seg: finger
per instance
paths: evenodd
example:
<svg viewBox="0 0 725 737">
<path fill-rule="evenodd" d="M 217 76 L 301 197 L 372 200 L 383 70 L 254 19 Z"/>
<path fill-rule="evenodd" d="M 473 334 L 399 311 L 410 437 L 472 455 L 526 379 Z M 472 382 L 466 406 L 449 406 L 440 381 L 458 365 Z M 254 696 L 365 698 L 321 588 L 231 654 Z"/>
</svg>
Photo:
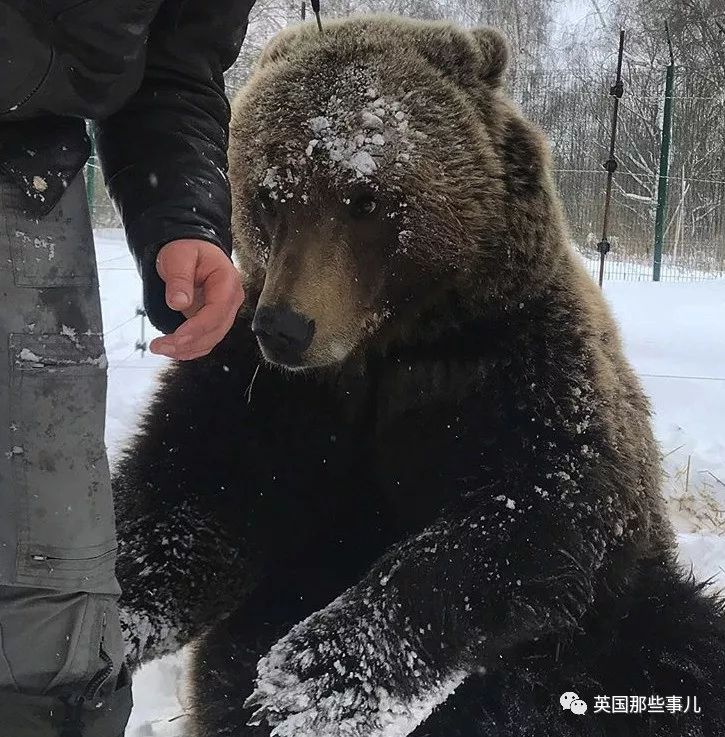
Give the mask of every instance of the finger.
<svg viewBox="0 0 725 737">
<path fill-rule="evenodd" d="M 199 252 L 195 249 L 176 245 L 171 247 L 166 246 L 162 248 L 157 259 L 157 271 L 166 284 L 165 295 L 167 305 L 172 309 L 179 311 L 186 309 L 192 304 L 195 285 L 194 283 Z"/>
<path fill-rule="evenodd" d="M 149 349 L 152 354 L 158 355 L 162 355 L 173 358 L 175 357 L 177 350 L 172 336 L 163 336 L 162 337 L 156 338 L 151 341 L 149 345 Z"/>
<path fill-rule="evenodd" d="M 178 345 L 186 348 L 205 339 L 219 341 L 231 326 L 241 303 L 238 284 L 235 275 L 217 272 L 209 276 L 204 285 L 205 303 L 197 313 L 191 317 L 175 331 L 174 336 Z"/>
<path fill-rule="evenodd" d="M 202 320 L 203 324 L 198 323 L 194 328 L 194 333 L 180 336 L 176 341 L 175 347 L 176 357 L 183 358 L 201 353 L 208 353 L 223 339 L 231 326 L 231 320 L 225 319 L 221 321 L 215 316 L 209 318 L 207 306 L 194 316 L 189 320 Z"/>
<path fill-rule="evenodd" d="M 162 355 L 171 359 L 181 361 L 186 361 L 195 359 L 209 354 L 214 346 L 205 347 L 197 351 L 191 351 L 181 350 L 169 343 L 156 344 L 152 341 L 150 348 L 151 352 L 157 355 Z M 160 341 L 161 339 L 156 339 Z"/>
<path fill-rule="evenodd" d="M 171 335 L 155 339 L 150 347 L 153 352 L 179 360 L 188 360 L 206 354 L 221 340 L 231 327 L 244 297 L 238 273 L 234 270 L 225 268 L 212 271 L 208 275 L 202 286 L 196 288 L 194 302 L 184 313 L 189 319 Z M 206 298 L 206 304 L 202 304 Z"/>
<path fill-rule="evenodd" d="M 232 326 L 236 318 L 238 308 L 234 302 L 232 308 L 222 313 L 221 320 L 212 313 L 208 305 L 202 307 L 194 314 L 174 334 L 158 337 L 151 341 L 149 348 L 152 353 L 162 355 L 181 360 L 205 354 L 212 350 L 224 337 Z M 182 327 L 195 320 L 191 328 L 181 331 Z"/>
<path fill-rule="evenodd" d="M 161 355 L 178 360 L 185 360 L 209 353 L 216 343 L 209 341 L 200 342 L 195 344 L 183 343 L 180 346 L 172 336 L 163 336 L 165 337 L 155 339 L 150 343 L 149 348 L 150 352 L 156 355 Z"/>
<path fill-rule="evenodd" d="M 205 301 L 202 288 L 196 287 L 194 293 L 192 304 L 187 308 L 183 310 L 183 314 L 187 319 L 198 313 L 203 306 Z"/>
<path fill-rule="evenodd" d="M 236 316 L 236 312 L 231 310 L 219 317 L 214 309 L 207 305 L 185 323 L 183 327 L 191 322 L 195 323 L 186 332 L 179 334 L 181 327 L 173 335 L 168 337 L 171 342 L 169 346 L 175 358 L 184 359 L 211 351 L 224 337 L 228 332 L 232 325 Z"/>
<path fill-rule="evenodd" d="M 196 282 L 203 295 L 203 302 L 206 303 L 226 301 L 234 305 L 235 310 L 239 309 L 244 299 L 244 293 L 241 281 L 241 276 L 230 260 L 223 257 L 221 262 L 215 259 L 210 269 L 210 258 L 205 258 L 203 253 L 199 260 L 196 275 Z"/>
</svg>

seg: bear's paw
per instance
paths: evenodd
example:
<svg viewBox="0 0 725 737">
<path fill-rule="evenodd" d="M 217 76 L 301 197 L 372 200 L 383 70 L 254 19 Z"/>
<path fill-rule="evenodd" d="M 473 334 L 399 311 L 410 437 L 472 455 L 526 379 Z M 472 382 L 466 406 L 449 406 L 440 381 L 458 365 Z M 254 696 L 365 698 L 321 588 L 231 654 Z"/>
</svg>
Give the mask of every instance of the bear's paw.
<svg viewBox="0 0 725 737">
<path fill-rule="evenodd" d="M 269 653 L 259 661 L 256 689 L 244 705 L 255 710 L 249 724 L 256 725 L 266 722 L 276 737 L 297 737 L 308 734 L 317 737 L 405 737 L 429 716 L 464 680 L 465 674 L 459 670 L 442 677 L 429 669 L 414 652 L 406 637 L 385 637 L 383 619 L 367 616 L 343 597 L 296 626 L 272 647 Z"/>
</svg>

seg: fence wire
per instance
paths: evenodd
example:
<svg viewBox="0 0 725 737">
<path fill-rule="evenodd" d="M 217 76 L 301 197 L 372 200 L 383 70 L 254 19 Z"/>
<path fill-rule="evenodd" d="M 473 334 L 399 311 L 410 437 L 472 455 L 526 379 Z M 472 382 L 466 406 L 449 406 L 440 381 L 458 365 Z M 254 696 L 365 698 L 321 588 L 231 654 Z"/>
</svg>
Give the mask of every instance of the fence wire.
<svg viewBox="0 0 725 737">
<path fill-rule="evenodd" d="M 661 280 L 690 281 L 725 276 L 725 96 L 700 78 L 678 73 L 674 89 L 672 137 L 667 196 Z M 513 81 L 512 91 L 526 115 L 540 125 L 551 142 L 557 184 L 565 207 L 574 244 L 583 255 L 592 274 L 596 276 L 598 265 L 597 243 L 603 215 L 606 172 L 601 164 L 606 160 L 611 100 L 608 89 L 613 80 L 611 74 L 594 79 L 556 71 L 524 74 Z M 615 174 L 609 236 L 612 247 L 605 268 L 605 280 L 651 280 L 653 275 L 653 252 L 665 79 L 664 69 L 641 69 L 627 75 L 620 111 L 617 152 L 618 169 Z"/>
</svg>

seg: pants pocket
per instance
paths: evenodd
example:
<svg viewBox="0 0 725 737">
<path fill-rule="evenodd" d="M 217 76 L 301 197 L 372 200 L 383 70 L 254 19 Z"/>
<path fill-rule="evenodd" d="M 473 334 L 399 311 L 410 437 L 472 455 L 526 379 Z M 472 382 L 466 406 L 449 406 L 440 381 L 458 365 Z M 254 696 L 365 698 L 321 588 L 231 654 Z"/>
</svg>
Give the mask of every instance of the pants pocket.
<svg viewBox="0 0 725 737">
<path fill-rule="evenodd" d="M 123 652 L 117 610 L 117 605 L 114 597 L 84 595 L 85 605 L 79 609 L 66 638 L 68 646 L 65 662 L 45 689 L 45 693 L 56 693 L 60 694 L 72 692 L 89 701 L 95 700 L 112 689 L 123 662 Z"/>
<path fill-rule="evenodd" d="M 94 243 L 89 218 L 83 176 L 78 174 L 69 185 L 64 195 L 49 215 L 39 219 L 34 219 L 19 215 L 20 208 L 15 208 L 16 216 L 7 218 L 8 235 L 10 242 L 15 285 L 19 287 L 75 287 L 90 286 L 96 283 Z M 39 179 L 37 186 L 42 187 L 44 183 Z"/>
<path fill-rule="evenodd" d="M 104 445 L 106 364 L 101 338 L 96 335 L 42 335 L 10 334 L 11 381 L 10 418 L 13 435 L 11 466 L 18 499 L 18 549 L 16 563 L 17 582 L 22 584 L 112 594 L 118 592 L 115 580 L 115 524 L 109 474 Z"/>
</svg>

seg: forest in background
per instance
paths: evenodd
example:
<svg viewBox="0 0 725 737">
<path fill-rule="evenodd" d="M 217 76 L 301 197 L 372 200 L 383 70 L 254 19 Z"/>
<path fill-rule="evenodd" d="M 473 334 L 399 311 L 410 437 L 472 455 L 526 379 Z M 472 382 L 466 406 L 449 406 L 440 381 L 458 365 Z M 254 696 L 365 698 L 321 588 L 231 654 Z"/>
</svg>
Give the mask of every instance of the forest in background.
<svg viewBox="0 0 725 737">
<path fill-rule="evenodd" d="M 658 190 L 666 69 L 671 57 L 664 26 L 667 20 L 675 65 L 672 99 L 672 128 L 663 243 L 663 277 L 725 275 L 725 0 L 441 0 L 322 0 L 322 19 L 381 11 L 421 19 L 451 20 L 465 26 L 491 25 L 503 30 L 512 45 L 513 59 L 507 85 L 525 113 L 542 127 L 551 142 L 558 182 L 577 248 L 593 259 L 601 233 L 606 175 L 603 165 L 608 156 L 613 98 L 608 94 L 615 77 L 620 27 L 626 31 L 623 66 L 624 93 L 620 105 L 617 147 L 618 169 L 614 177 L 609 234 L 612 250 L 609 258 L 625 260 L 635 279 L 648 275 L 651 264 Z M 226 77 L 230 97 L 241 88 L 264 44 L 283 27 L 301 22 L 302 0 L 257 0 L 251 15 L 248 33 L 240 56 Z M 94 208 L 97 225 L 112 225 L 112 210 L 98 193 Z"/>
</svg>

